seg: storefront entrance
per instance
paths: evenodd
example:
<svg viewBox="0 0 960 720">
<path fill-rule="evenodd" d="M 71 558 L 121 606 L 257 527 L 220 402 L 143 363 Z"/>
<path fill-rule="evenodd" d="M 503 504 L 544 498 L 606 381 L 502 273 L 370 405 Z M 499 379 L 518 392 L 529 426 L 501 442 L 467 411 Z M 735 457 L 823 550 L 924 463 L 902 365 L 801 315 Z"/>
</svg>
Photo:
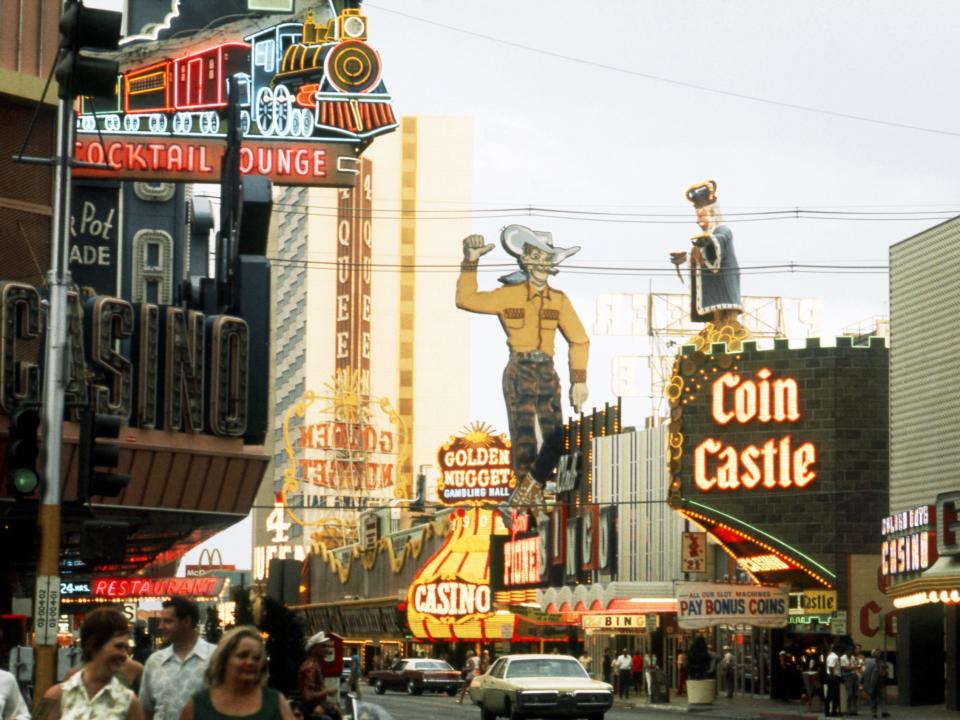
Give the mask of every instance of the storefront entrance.
<svg viewBox="0 0 960 720">
<path fill-rule="evenodd" d="M 770 629 L 742 625 L 736 626 L 718 626 L 717 631 L 717 642 L 715 648 L 722 660 L 728 647 L 732 653 L 734 661 L 734 693 L 739 695 L 770 696 Z M 727 692 L 726 679 L 718 676 L 718 692 Z M 718 675 L 723 676 L 722 671 L 718 671 Z"/>
</svg>

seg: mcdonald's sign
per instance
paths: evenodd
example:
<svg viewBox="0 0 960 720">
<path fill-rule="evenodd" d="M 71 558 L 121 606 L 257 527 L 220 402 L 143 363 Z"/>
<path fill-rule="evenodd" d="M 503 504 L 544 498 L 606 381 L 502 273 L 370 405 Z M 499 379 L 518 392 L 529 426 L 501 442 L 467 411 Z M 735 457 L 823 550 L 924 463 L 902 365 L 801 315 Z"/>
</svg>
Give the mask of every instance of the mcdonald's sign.
<svg viewBox="0 0 960 720">
<path fill-rule="evenodd" d="M 232 564 L 228 565 L 223 564 L 222 555 L 217 547 L 212 550 L 206 549 L 202 550 L 197 565 L 185 565 L 185 577 L 203 577 L 210 574 L 215 571 L 236 571 L 236 566 Z"/>
</svg>

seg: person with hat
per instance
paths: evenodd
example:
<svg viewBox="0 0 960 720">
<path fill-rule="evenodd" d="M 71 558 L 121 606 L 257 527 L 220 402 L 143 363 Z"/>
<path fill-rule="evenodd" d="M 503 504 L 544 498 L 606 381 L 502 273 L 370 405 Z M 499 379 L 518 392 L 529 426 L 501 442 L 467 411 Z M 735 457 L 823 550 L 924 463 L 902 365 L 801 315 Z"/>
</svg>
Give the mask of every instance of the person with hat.
<svg viewBox="0 0 960 720">
<path fill-rule="evenodd" d="M 739 325 L 738 316 L 743 310 L 740 292 L 740 270 L 734 248 L 732 231 L 724 224 L 717 203 L 717 184 L 713 179 L 690 186 L 686 192 L 686 197 L 694 206 L 698 224 L 702 232 L 691 237 L 692 247 L 688 257 L 688 252 L 671 252 L 671 261 L 679 268 L 689 257 L 691 284 L 691 320 L 698 322 L 711 322 L 716 330 L 729 325 Z"/>
<path fill-rule="evenodd" d="M 305 644 L 307 658 L 301 665 L 299 671 L 299 697 L 307 717 L 316 716 L 325 716 L 335 720 L 339 720 L 341 714 L 331 698 L 336 699 L 337 689 L 325 687 L 322 663 L 336 652 L 333 641 L 323 630 L 309 637 Z"/>
<path fill-rule="evenodd" d="M 502 386 L 507 409 L 513 468 L 519 483 L 511 498 L 512 506 L 543 508 L 543 484 L 553 471 L 562 448 L 561 386 L 553 364 L 555 335 L 558 329 L 569 345 L 570 402 L 578 413 L 589 395 L 586 382 L 589 338 L 567 295 L 547 284 L 548 278 L 557 273 L 561 262 L 579 251 L 580 247 L 564 248 L 554 246 L 551 233 L 533 230 L 521 225 L 509 225 L 501 231 L 501 244 L 517 260 L 520 270 L 500 278 L 504 286 L 488 291 L 478 290 L 477 273 L 479 259 L 495 248 L 480 235 L 470 235 L 463 240 L 463 260 L 456 290 L 456 307 L 475 313 L 497 315 L 506 334 L 510 357 L 503 375 Z M 554 456 L 547 462 L 538 462 L 537 429 Z"/>
</svg>

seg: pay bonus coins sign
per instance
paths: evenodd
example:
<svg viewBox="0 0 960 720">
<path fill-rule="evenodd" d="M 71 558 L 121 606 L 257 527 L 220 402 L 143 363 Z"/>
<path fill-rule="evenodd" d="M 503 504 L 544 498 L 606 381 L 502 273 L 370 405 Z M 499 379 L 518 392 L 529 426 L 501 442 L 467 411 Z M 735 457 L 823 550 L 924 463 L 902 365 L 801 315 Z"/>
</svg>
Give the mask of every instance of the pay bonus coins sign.
<svg viewBox="0 0 960 720">
<path fill-rule="evenodd" d="M 787 590 L 776 587 L 713 583 L 677 583 L 677 613 L 679 627 L 686 629 L 698 629 L 718 625 L 735 625 L 740 624 L 764 627 L 786 627 L 788 620 L 789 603 Z"/>
</svg>

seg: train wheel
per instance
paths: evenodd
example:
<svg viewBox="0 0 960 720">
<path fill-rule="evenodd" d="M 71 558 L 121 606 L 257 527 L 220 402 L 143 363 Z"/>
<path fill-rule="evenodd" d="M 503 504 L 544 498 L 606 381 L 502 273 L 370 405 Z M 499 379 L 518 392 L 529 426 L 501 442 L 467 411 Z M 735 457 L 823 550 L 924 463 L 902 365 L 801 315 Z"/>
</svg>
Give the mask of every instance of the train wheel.
<svg viewBox="0 0 960 720">
<path fill-rule="evenodd" d="M 167 118 L 163 115 L 154 113 L 149 116 L 149 129 L 151 133 L 162 133 L 166 131 L 167 123 Z"/>
<path fill-rule="evenodd" d="M 286 86 L 280 85 L 274 90 L 274 97 L 273 114 L 275 130 L 277 135 L 285 136 L 291 133 L 291 107 L 293 100 Z"/>
<path fill-rule="evenodd" d="M 302 133 L 302 119 L 300 111 L 298 109 L 294 108 L 292 113 L 290 113 L 288 130 L 290 135 L 296 137 L 300 137 Z"/>
<path fill-rule="evenodd" d="M 121 128 L 121 121 L 118 115 L 106 115 L 104 121 L 104 128 L 109 132 L 118 132 Z"/>
<path fill-rule="evenodd" d="M 140 117 L 136 116 L 126 115 L 123 119 L 124 130 L 130 132 L 135 132 L 139 130 L 140 124 Z"/>
<path fill-rule="evenodd" d="M 201 114 L 200 117 L 200 129 L 203 134 L 216 134 L 219 129 L 220 120 L 218 115 L 215 112 L 209 111 Z"/>
<path fill-rule="evenodd" d="M 251 124 L 251 117 L 249 112 L 245 110 L 241 111 L 240 119 L 241 133 L 246 136 L 249 133 Z"/>
<path fill-rule="evenodd" d="M 192 128 L 192 118 L 189 114 L 183 113 L 177 113 L 173 119 L 173 128 L 174 134 L 186 134 L 190 132 Z"/>
<path fill-rule="evenodd" d="M 96 131 L 96 121 L 95 117 L 91 116 L 85 116 L 81 118 L 81 123 L 80 128 L 86 131 Z"/>
<path fill-rule="evenodd" d="M 304 109 L 300 109 L 301 121 L 301 136 L 305 138 L 310 137 L 313 133 L 315 123 L 314 120 L 314 115 L 312 110 Z"/>
<path fill-rule="evenodd" d="M 274 134 L 274 98 L 272 89 L 268 87 L 263 87 L 258 91 L 255 105 L 255 109 L 257 124 L 261 134 L 269 136 Z"/>
</svg>

